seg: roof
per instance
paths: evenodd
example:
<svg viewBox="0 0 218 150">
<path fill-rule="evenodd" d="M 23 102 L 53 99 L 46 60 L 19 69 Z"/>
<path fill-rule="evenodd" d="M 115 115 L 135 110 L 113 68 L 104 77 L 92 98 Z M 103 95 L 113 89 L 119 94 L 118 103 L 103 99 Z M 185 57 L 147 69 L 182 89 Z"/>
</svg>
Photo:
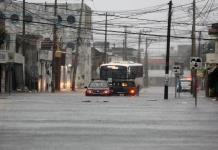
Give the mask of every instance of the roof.
<svg viewBox="0 0 218 150">
<path fill-rule="evenodd" d="M 103 54 L 104 53 L 104 49 L 93 47 L 93 50 L 97 50 L 96 51 Z M 107 52 L 106 51 L 107 55 L 112 55 L 112 52 Z"/>
<path fill-rule="evenodd" d="M 130 66 L 144 66 L 142 64 L 133 62 L 131 61 L 116 61 L 114 62 L 107 63 L 105 64 L 100 65 L 102 66 L 106 66 L 110 65 L 119 66 L 127 66 L 125 67 Z"/>
</svg>

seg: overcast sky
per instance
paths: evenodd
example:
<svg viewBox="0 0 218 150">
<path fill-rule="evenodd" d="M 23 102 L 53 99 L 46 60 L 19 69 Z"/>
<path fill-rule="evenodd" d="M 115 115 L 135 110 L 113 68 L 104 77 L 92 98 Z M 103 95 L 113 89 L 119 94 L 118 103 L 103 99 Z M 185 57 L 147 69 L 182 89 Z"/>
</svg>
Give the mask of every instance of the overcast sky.
<svg viewBox="0 0 218 150">
<path fill-rule="evenodd" d="M 162 4 L 169 3 L 169 0 L 94 0 L 93 5 L 93 9 L 102 10 L 124 10 L 139 9 Z M 189 1 L 191 2 L 193 0 L 174 0 L 175 4 L 182 1 L 182 3 L 189 2 Z"/>
<path fill-rule="evenodd" d="M 105 12 L 116 12 L 118 15 L 120 11 L 124 12 L 125 11 L 131 13 L 130 9 L 131 10 L 136 10 L 142 14 L 143 14 L 143 10 L 156 10 L 160 9 L 164 6 L 165 11 L 158 11 L 153 13 L 149 13 L 142 15 L 136 16 L 140 19 L 149 19 L 158 21 L 154 23 L 147 21 L 144 22 L 143 26 L 146 32 L 149 28 L 153 31 L 149 33 L 155 34 L 166 35 L 167 24 L 168 8 L 167 4 L 168 4 L 170 0 L 84 0 L 84 2 L 90 6 L 93 11 L 97 13 L 102 14 L 100 11 Z M 192 4 L 193 0 L 172 0 L 173 6 L 173 15 L 172 21 L 174 22 L 187 23 L 192 24 Z M 197 6 L 197 23 L 202 23 L 209 24 L 214 21 L 216 17 L 210 17 L 209 14 L 214 15 L 218 14 L 217 11 L 218 10 L 210 12 L 211 8 L 218 8 L 218 0 L 196 0 Z M 173 23 L 172 26 L 172 30 L 171 34 L 175 36 L 181 36 L 190 37 L 192 27 L 187 25 L 181 25 Z M 120 19 L 112 19 L 111 24 L 119 25 L 120 23 L 125 24 L 134 24 L 132 29 L 129 28 L 129 31 L 139 30 L 138 26 L 140 23 L 133 20 L 129 19 L 127 23 Z M 81 3 L 82 0 L 57 0 L 58 3 Z M 47 2 L 54 3 L 56 0 L 26 0 L 26 2 L 38 2 L 42 3 Z M 175 44 L 183 42 L 188 42 L 189 44 L 192 40 L 186 40 L 183 39 L 179 41 L 176 39 Z M 207 24 L 202 28 L 196 28 L 199 30 L 204 31 L 204 33 L 207 33 Z M 96 21 L 95 16 L 93 16 L 94 23 Z M 137 44 L 137 36 L 135 39 L 136 46 Z M 96 28 L 96 24 L 93 24 L 94 28 Z M 108 39 L 113 39 L 110 35 Z M 131 14 L 133 18 L 135 13 Z M 104 23 L 104 15 L 103 18 L 103 22 L 100 23 Z M 164 47 L 167 44 L 163 43 Z M 104 40 L 104 37 L 100 38 Z M 110 29 L 113 30 L 118 30 L 116 29 Z M 122 45 L 122 40 L 120 42 Z M 171 43 L 173 44 L 173 40 Z M 127 36 L 130 37 L 131 35 Z M 19 0 L 17 1 L 23 1 Z M 111 17 L 108 18 L 111 19 Z M 165 21 L 165 23 L 162 22 Z"/>
<path fill-rule="evenodd" d="M 92 9 L 96 10 L 109 11 L 126 10 L 138 9 L 145 8 L 162 4 L 169 3 L 169 0 L 83 0 L 92 7 Z M 194 0 L 173 0 L 173 4 L 175 5 L 182 4 L 190 3 Z M 62 2 L 75 3 L 75 2 L 79 3 L 82 1 L 80 0 L 57 0 L 57 2 Z M 53 2 L 56 0 L 25 0 L 28 2 Z"/>
</svg>

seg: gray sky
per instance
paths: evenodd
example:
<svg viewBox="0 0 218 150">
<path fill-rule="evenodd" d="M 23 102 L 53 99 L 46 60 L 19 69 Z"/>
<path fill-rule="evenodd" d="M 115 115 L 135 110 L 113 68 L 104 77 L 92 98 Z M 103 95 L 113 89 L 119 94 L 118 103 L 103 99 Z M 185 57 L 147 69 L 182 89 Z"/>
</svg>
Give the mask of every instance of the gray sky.
<svg viewBox="0 0 218 150">
<path fill-rule="evenodd" d="M 128 10 L 137 9 L 146 8 L 152 6 L 154 6 L 162 4 L 169 3 L 169 0 L 94 0 L 93 4 L 93 8 L 97 10 Z M 173 3 L 175 2 L 175 4 L 181 3 L 185 3 L 193 1 L 191 0 L 174 0 Z"/>
<path fill-rule="evenodd" d="M 118 30 L 122 31 L 125 30 L 121 27 L 117 28 L 115 26 L 121 26 L 128 25 L 133 27 L 128 28 L 128 31 L 137 33 L 141 30 L 148 32 L 151 34 L 166 35 L 167 31 L 167 26 L 168 4 L 170 0 L 84 0 L 84 2 L 90 6 L 94 12 L 93 15 L 93 27 L 99 29 L 99 28 L 104 30 L 104 26 L 94 23 L 96 22 L 105 23 L 105 17 L 97 14 L 104 14 L 106 11 L 113 14 L 113 12 L 116 16 L 108 17 L 110 21 L 108 22 L 114 25 L 114 27 L 109 28 L 109 30 Z M 172 0 L 173 6 L 173 13 L 172 20 L 171 35 L 176 36 L 191 37 L 192 11 L 192 4 L 193 0 Z M 196 12 L 197 23 L 201 25 L 195 28 L 204 32 L 202 36 L 207 37 L 208 25 L 215 22 L 218 15 L 218 0 L 196 0 L 197 5 Z M 112 43 L 114 42 L 122 45 L 122 41 L 123 35 L 112 37 L 111 33 L 109 33 L 108 37 Z M 132 45 L 137 47 L 137 35 L 128 35 L 130 46 Z M 173 38 L 171 43 L 173 46 L 174 42 L 177 46 L 177 43 L 186 43 L 190 44 L 191 40 L 177 39 Z M 82 0 L 57 0 L 58 3 L 62 2 L 63 3 L 81 3 Z M 26 2 L 49 2 L 54 3 L 55 0 L 26 0 Z M 154 45 L 155 49 L 165 49 L 165 41 L 163 44 L 159 44 L 162 46 Z M 101 36 L 95 36 L 95 40 L 104 40 L 104 31 Z M 164 11 L 157 11 L 152 13 L 148 13 L 148 11 L 156 10 L 160 10 L 165 9 Z M 128 18 L 127 20 L 117 17 L 120 16 Z M 136 12 L 140 15 L 135 15 Z M 153 21 L 147 21 L 149 20 L 155 20 Z M 183 24 L 177 24 L 181 22 Z M 139 20 L 133 18 L 138 18 Z M 189 25 L 185 24 L 188 23 Z"/>
<path fill-rule="evenodd" d="M 138 9 L 145 8 L 162 4 L 169 3 L 169 0 L 83 0 L 92 7 L 92 9 L 96 10 L 109 11 L 126 10 Z M 173 4 L 177 5 L 179 4 L 183 4 L 190 3 L 194 0 L 173 0 Z M 62 2 L 75 3 L 75 2 L 79 3 L 82 1 L 80 0 L 57 0 L 57 2 Z M 28 2 L 53 2 L 56 0 L 25 0 Z"/>
</svg>

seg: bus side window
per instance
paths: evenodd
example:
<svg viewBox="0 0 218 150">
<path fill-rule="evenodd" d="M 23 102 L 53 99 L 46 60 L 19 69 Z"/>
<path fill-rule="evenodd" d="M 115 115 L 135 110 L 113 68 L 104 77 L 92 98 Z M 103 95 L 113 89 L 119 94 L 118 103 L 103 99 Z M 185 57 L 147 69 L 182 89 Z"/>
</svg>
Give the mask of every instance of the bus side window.
<svg viewBox="0 0 218 150">
<path fill-rule="evenodd" d="M 129 75 L 131 71 L 129 66 L 127 71 Z"/>
</svg>

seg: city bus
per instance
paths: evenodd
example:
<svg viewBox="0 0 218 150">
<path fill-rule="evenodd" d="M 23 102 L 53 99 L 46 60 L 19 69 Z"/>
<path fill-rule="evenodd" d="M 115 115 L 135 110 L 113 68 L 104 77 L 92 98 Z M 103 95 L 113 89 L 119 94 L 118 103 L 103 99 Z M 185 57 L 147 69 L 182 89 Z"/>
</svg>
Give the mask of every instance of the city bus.
<svg viewBox="0 0 218 150">
<path fill-rule="evenodd" d="M 134 96 L 138 94 L 139 90 L 139 88 L 143 86 L 143 65 L 139 63 L 135 63 L 130 61 L 123 61 L 119 62 L 112 62 L 100 65 L 100 79 L 108 81 L 108 82 L 111 87 L 113 91 L 113 94 L 118 95 L 130 95 Z"/>
</svg>

